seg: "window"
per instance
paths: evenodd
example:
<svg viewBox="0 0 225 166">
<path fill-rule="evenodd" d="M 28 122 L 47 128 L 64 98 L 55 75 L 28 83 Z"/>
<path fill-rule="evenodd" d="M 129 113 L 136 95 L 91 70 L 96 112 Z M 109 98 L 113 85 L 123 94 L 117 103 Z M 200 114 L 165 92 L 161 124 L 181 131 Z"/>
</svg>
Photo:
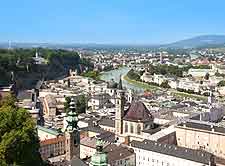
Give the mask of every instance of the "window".
<svg viewBox="0 0 225 166">
<path fill-rule="evenodd" d="M 128 131 L 128 125 L 126 121 L 125 126 L 125 133 L 129 132 Z"/>
<path fill-rule="evenodd" d="M 130 132 L 133 133 L 134 132 L 134 128 L 132 122 L 130 125 Z"/>
<path fill-rule="evenodd" d="M 139 123 L 137 126 L 137 134 L 140 135 L 141 133 L 141 127 Z"/>
</svg>

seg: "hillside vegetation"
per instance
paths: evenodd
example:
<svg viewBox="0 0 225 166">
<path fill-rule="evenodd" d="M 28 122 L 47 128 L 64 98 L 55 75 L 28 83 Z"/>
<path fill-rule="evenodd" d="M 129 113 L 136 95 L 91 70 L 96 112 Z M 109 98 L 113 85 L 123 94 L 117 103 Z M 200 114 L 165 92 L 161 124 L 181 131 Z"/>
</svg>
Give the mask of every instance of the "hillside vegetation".
<svg viewBox="0 0 225 166">
<path fill-rule="evenodd" d="M 51 79 L 55 79 L 63 76 L 68 74 L 69 69 L 78 70 L 78 73 L 82 72 L 86 68 L 90 70 L 94 67 L 89 61 L 85 59 L 81 59 L 77 52 L 61 50 L 42 49 L 38 49 L 39 56 L 46 60 L 46 64 L 36 64 L 33 58 L 35 55 L 36 49 L 16 49 L 12 50 L 0 49 L 0 85 L 8 84 L 12 82 L 12 76 L 19 87 L 20 88 L 26 88 L 34 86 L 38 80 L 43 79 L 47 80 Z"/>
</svg>

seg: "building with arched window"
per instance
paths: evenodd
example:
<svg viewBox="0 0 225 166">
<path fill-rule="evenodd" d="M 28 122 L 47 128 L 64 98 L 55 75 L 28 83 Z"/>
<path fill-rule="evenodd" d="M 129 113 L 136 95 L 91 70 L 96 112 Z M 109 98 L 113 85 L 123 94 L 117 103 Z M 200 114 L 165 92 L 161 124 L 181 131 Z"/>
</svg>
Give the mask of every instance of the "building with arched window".
<svg viewBox="0 0 225 166">
<path fill-rule="evenodd" d="M 128 123 L 125 123 L 125 132 L 128 132 Z"/>
<path fill-rule="evenodd" d="M 140 135 L 141 133 L 141 125 L 139 123 L 137 126 L 137 134 Z"/>
<path fill-rule="evenodd" d="M 118 94 L 117 100 L 116 103 L 116 113 L 115 124 L 116 134 L 119 139 L 122 142 L 126 140 L 124 139 L 129 137 L 130 142 L 132 140 L 139 140 L 143 138 L 143 134 L 142 131 L 147 129 L 151 129 L 155 127 L 153 121 L 154 119 L 151 113 L 142 102 L 133 100 L 127 110 L 124 109 L 125 99 L 124 95 L 125 95 L 124 91 L 120 90 Z"/>
</svg>

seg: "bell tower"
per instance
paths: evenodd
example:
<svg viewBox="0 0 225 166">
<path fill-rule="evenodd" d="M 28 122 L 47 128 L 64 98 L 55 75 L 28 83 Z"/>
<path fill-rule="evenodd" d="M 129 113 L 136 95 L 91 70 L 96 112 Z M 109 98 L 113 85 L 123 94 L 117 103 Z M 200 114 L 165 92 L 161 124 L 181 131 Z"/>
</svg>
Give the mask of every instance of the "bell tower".
<svg viewBox="0 0 225 166">
<path fill-rule="evenodd" d="M 115 124 L 116 134 L 119 135 L 123 134 L 123 120 L 124 112 L 125 96 L 125 92 L 122 87 L 122 81 L 120 77 L 119 88 L 117 92 L 116 103 L 116 109 L 115 120 Z"/>
<path fill-rule="evenodd" d="M 75 108 L 75 103 L 73 98 L 72 97 L 70 104 L 70 109 L 68 113 L 66 118 L 67 124 L 66 130 L 65 133 L 65 146 L 66 156 L 66 160 L 70 161 L 73 157 L 75 154 L 76 149 L 79 145 L 80 141 L 80 136 L 79 129 L 77 123 L 78 125 L 78 115 Z"/>
</svg>

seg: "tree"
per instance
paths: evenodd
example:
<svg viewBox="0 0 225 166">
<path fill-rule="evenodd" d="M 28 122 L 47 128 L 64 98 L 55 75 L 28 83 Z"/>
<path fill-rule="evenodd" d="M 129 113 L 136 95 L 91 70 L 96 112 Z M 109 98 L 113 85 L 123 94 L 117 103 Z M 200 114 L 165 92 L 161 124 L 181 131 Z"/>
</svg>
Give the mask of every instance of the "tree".
<svg viewBox="0 0 225 166">
<path fill-rule="evenodd" d="M 209 80 L 210 75 L 211 74 L 207 73 L 206 74 L 204 77 L 205 80 Z"/>
<path fill-rule="evenodd" d="M 95 80 L 100 80 L 100 73 L 97 71 L 89 71 L 85 73 L 82 73 L 82 76 L 91 78 Z"/>
<path fill-rule="evenodd" d="M 163 82 L 162 82 L 160 86 L 160 87 L 165 88 L 170 88 L 170 87 L 167 80 Z"/>
<path fill-rule="evenodd" d="M 70 97 L 67 97 L 65 98 L 66 102 L 64 104 L 64 109 L 66 113 L 69 111 L 69 110 L 71 99 Z"/>
<path fill-rule="evenodd" d="M 39 152 L 39 141 L 33 120 L 27 110 L 16 107 L 14 103 L 11 104 L 3 102 L 0 108 L 0 165 L 4 166 L 9 165 L 31 166 L 29 165 L 38 166 L 44 165 Z"/>
<path fill-rule="evenodd" d="M 140 75 L 132 69 L 127 73 L 128 78 L 129 78 L 133 80 L 139 81 L 140 79 Z"/>
<path fill-rule="evenodd" d="M 76 107 L 77 111 L 79 114 L 84 113 L 85 113 L 86 109 L 87 103 L 85 95 L 82 95 L 77 98 Z"/>
<path fill-rule="evenodd" d="M 85 113 L 86 109 L 87 103 L 85 95 L 80 95 L 82 96 L 78 96 L 76 100 L 76 110 L 78 114 Z M 65 112 L 68 112 L 69 110 L 71 99 L 70 97 L 66 97 L 65 101 L 66 99 L 66 102 L 64 104 L 64 108 Z"/>
<path fill-rule="evenodd" d="M 222 87 L 225 86 L 225 80 L 220 81 L 217 85 L 218 87 Z"/>
</svg>

